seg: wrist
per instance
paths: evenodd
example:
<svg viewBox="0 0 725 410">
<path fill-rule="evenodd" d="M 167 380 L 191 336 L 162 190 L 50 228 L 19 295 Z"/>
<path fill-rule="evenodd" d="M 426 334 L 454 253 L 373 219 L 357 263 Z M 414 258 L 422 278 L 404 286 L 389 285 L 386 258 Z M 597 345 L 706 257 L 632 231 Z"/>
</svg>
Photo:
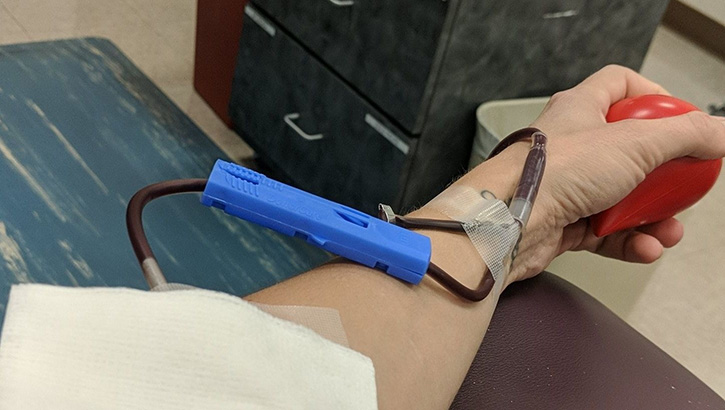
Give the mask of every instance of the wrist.
<svg viewBox="0 0 725 410">
<path fill-rule="evenodd" d="M 441 193 L 438 197 L 408 216 L 415 218 L 425 218 L 443 220 L 452 220 L 448 215 L 450 211 L 445 204 L 446 200 L 454 201 L 457 189 L 465 188 L 477 192 L 488 191 L 494 196 L 505 201 L 510 198 L 513 194 L 520 171 L 512 167 L 506 167 L 506 162 L 512 153 L 507 150 L 506 154 L 478 166 Z M 469 288 L 477 288 L 488 268 L 466 233 L 432 229 L 419 229 L 418 232 L 430 238 L 432 247 L 431 261 Z M 447 204 L 450 207 L 455 202 Z"/>
<path fill-rule="evenodd" d="M 512 197 L 522 173 L 526 157 L 529 151 L 530 142 L 526 141 L 520 141 L 510 146 L 493 158 L 485 161 L 472 169 L 453 184 L 451 186 L 463 186 L 471 188 L 479 192 L 488 191 L 495 195 L 499 199 L 508 202 Z"/>
<path fill-rule="evenodd" d="M 512 197 L 522 173 L 523 167 L 529 148 L 529 143 L 516 143 L 495 157 L 478 166 L 441 193 L 438 197 L 410 216 L 438 219 L 450 219 L 440 207 L 441 199 L 445 200 L 447 195 L 454 195 L 451 190 L 462 187 L 472 189 L 476 192 L 487 191 L 498 199 L 508 202 Z M 440 265 L 449 262 L 453 264 L 457 261 L 465 261 L 467 268 L 459 272 L 449 270 L 468 286 L 475 286 L 487 268 L 467 235 L 436 231 L 420 231 L 431 238 L 433 249 L 433 261 Z M 535 246 L 538 239 L 544 237 L 549 230 L 546 226 L 547 220 L 542 204 L 534 204 L 533 213 L 522 235 L 518 255 L 514 260 L 505 285 L 517 280 L 532 276 L 540 272 L 547 265 Z"/>
<path fill-rule="evenodd" d="M 415 229 L 418 233 L 428 237 L 431 242 L 431 261 L 448 273 L 464 285 L 472 289 L 477 287 L 486 271 L 486 266 L 468 237 L 464 232 L 455 232 L 447 230 L 431 229 Z M 414 218 L 423 218 L 439 220 L 452 220 L 446 214 L 432 206 L 428 205 L 406 216 Z M 434 286 L 440 286 L 426 275 L 426 280 Z"/>
</svg>

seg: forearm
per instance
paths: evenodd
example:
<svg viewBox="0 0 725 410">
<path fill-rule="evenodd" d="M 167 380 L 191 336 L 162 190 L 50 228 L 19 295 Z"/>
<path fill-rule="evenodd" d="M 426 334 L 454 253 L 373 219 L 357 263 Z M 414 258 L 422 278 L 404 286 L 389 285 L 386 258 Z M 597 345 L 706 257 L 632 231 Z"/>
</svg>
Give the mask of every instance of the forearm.
<svg viewBox="0 0 725 410">
<path fill-rule="evenodd" d="M 598 238 L 591 231 L 586 218 L 610 207 L 626 196 L 653 169 L 668 160 L 684 156 L 711 159 L 725 156 L 725 129 L 713 119 L 703 115 L 688 114 L 677 118 L 641 121 L 622 121 L 607 125 L 605 115 L 612 104 L 626 97 L 663 92 L 662 88 L 625 68 L 610 66 L 591 76 L 578 86 L 554 96 L 534 125 L 549 135 L 547 166 L 538 199 L 522 239 L 509 279 L 518 280 L 535 275 L 555 256 L 568 249 L 586 249 L 611 257 L 636 262 L 651 262 L 661 255 L 662 247 L 676 244 L 683 233 L 671 220 Z M 407 408 L 446 408 L 454 396 L 480 344 L 499 296 L 493 294 L 480 303 L 469 303 L 454 297 L 428 277 L 418 286 L 407 285 L 380 272 L 349 263 L 339 262 L 317 269 L 252 296 L 252 300 L 276 304 L 295 304 L 332 307 L 339 311 L 352 348 L 370 357 L 375 365 L 380 407 L 392 409 Z M 527 149 L 525 144 L 516 144 L 455 182 L 479 190 L 487 189 L 501 199 L 510 197 L 519 178 Z M 466 236 L 433 231 L 421 233 L 431 236 L 433 247 L 432 261 L 469 286 L 475 286 L 486 268 Z M 428 206 L 414 214 L 429 217 L 443 217 Z"/>
<path fill-rule="evenodd" d="M 482 302 L 474 303 L 464 301 L 451 294 L 427 276 L 419 286 L 408 285 L 378 271 L 345 261 L 336 261 L 250 296 L 249 300 L 271 304 L 289 304 L 332 307 L 339 311 L 351 348 L 365 354 L 373 360 L 376 372 L 380 408 L 427 408 L 444 409 L 449 405 L 461 383 L 481 342 L 499 296 L 492 294 Z M 466 235 L 435 231 L 419 231 L 431 238 L 434 262 L 470 287 L 475 287 L 481 279 L 486 267 Z M 522 163 L 525 153 L 525 146 L 523 151 L 514 149 L 501 155 L 501 159 L 483 165 L 455 183 L 479 190 L 486 189 L 503 199 L 511 195 L 521 170 L 509 165 Z M 413 215 L 437 218 L 446 218 L 429 207 L 423 207 Z"/>
</svg>

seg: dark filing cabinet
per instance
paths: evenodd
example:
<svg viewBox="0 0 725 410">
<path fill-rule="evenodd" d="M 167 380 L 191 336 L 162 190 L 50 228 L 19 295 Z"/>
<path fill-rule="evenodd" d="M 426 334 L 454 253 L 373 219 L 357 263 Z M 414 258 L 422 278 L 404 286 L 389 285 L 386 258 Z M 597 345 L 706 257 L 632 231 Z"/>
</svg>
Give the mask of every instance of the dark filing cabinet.
<svg viewBox="0 0 725 410">
<path fill-rule="evenodd" d="M 465 170 L 475 129 L 475 108 L 483 102 L 496 99 L 549 95 L 572 86 L 606 64 L 615 63 L 638 69 L 668 1 L 662 0 L 374 0 L 253 0 L 246 8 L 230 105 L 232 124 L 274 173 L 306 190 L 373 214 L 379 201 L 403 210 L 422 205 Z"/>
</svg>

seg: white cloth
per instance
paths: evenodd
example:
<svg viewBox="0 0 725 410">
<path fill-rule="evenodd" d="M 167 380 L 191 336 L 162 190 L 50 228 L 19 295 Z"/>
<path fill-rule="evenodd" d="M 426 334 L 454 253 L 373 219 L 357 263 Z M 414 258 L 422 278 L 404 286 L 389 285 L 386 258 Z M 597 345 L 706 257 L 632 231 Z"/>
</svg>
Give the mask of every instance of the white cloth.
<svg viewBox="0 0 725 410">
<path fill-rule="evenodd" d="M 93 409 L 375 409 L 377 405 L 373 364 L 370 359 L 348 348 L 338 345 L 299 325 L 276 318 L 233 296 L 205 290 L 190 290 L 170 292 L 149 292 L 119 288 L 66 288 L 43 285 L 17 285 L 12 288 L 0 343 L 0 410 Z"/>
</svg>

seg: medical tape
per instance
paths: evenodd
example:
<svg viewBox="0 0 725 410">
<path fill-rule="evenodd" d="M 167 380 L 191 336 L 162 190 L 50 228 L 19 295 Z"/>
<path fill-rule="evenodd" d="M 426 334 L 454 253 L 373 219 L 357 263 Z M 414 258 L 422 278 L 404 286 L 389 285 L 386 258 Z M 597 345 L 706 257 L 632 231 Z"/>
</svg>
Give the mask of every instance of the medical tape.
<svg viewBox="0 0 725 410">
<path fill-rule="evenodd" d="M 461 222 L 465 231 L 475 248 L 490 271 L 496 283 L 505 278 L 509 267 L 505 261 L 512 253 L 518 241 L 521 231 L 519 223 L 515 221 L 504 202 L 495 198 L 492 194 L 486 192 L 482 193 L 470 187 L 452 186 L 432 200 L 429 206 L 451 218 Z"/>
<path fill-rule="evenodd" d="M 314 331 L 323 337 L 342 346 L 349 347 L 347 336 L 338 310 L 332 308 L 308 306 L 280 305 L 271 305 L 252 302 L 248 302 L 261 310 L 275 317 L 295 323 L 306 327 Z M 163 283 L 150 290 L 155 292 L 191 290 L 200 290 L 201 288 L 179 283 Z"/>
</svg>

